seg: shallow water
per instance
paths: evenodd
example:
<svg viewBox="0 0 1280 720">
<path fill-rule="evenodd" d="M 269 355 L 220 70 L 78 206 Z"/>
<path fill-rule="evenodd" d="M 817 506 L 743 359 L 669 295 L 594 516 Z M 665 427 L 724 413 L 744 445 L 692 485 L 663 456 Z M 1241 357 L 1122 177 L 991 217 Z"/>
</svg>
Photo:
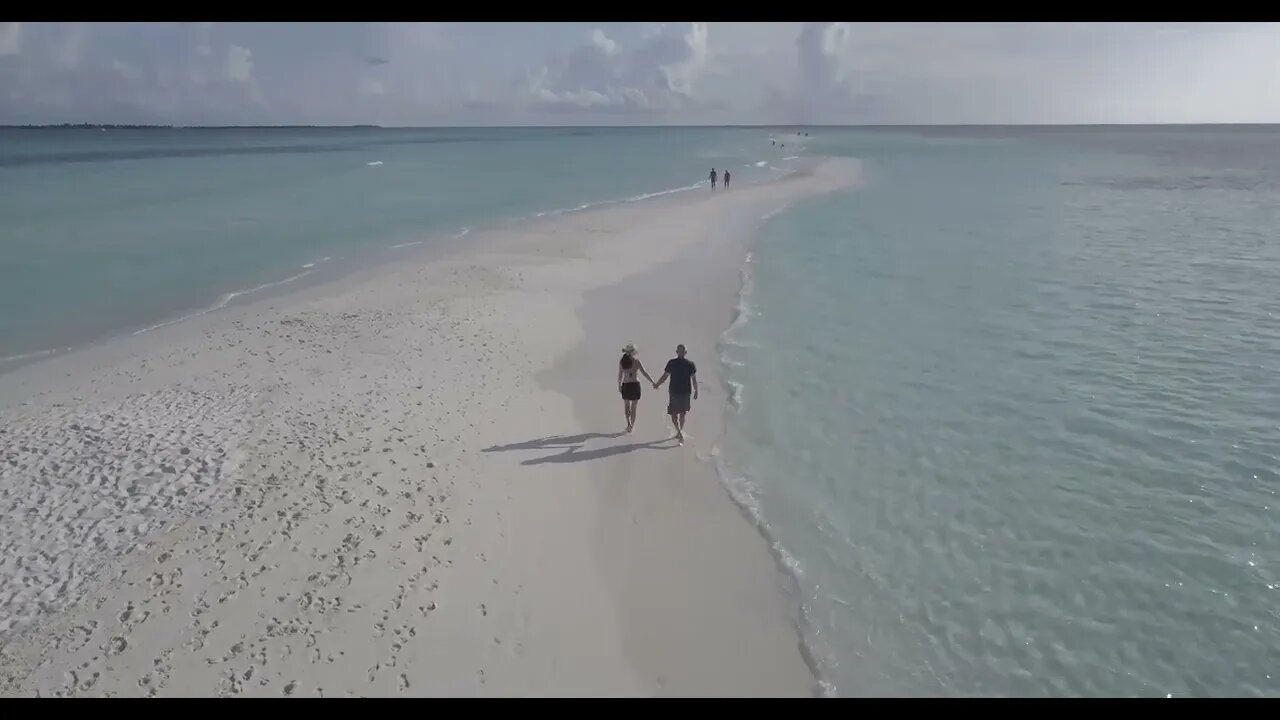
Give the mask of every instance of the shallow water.
<svg viewBox="0 0 1280 720">
<path fill-rule="evenodd" d="M 1280 184 L 1280 129 L 1118 129 L 822 130 L 813 150 L 861 157 L 866 182 L 856 189 L 799 206 L 772 219 L 753 247 L 744 321 L 728 333 L 722 354 L 741 403 L 720 450 L 725 478 L 757 512 L 803 589 L 806 634 L 827 679 L 839 694 L 986 695 L 1280 695 L 1280 561 L 1275 550 L 1280 484 L 1280 251 L 1275 190 Z"/>
<path fill-rule="evenodd" d="M 285 283 L 380 253 L 456 235 L 477 224 L 703 187 L 710 167 L 731 168 L 739 185 L 778 174 L 769 167 L 787 165 L 764 129 L 348 129 L 296 129 L 0 130 L 0 359 L 78 345 L 114 332 L 137 330 L 219 307 L 240 294 Z"/>
</svg>

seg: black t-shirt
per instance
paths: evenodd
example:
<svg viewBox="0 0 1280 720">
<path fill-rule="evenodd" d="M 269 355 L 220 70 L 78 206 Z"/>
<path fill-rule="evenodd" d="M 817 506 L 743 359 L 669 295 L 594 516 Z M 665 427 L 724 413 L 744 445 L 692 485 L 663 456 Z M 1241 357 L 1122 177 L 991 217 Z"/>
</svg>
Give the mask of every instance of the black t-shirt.
<svg viewBox="0 0 1280 720">
<path fill-rule="evenodd" d="M 664 370 L 670 377 L 669 393 L 683 395 L 691 394 L 692 390 L 691 379 L 696 372 L 696 365 L 691 361 L 681 358 L 672 358 L 666 365 Z"/>
</svg>

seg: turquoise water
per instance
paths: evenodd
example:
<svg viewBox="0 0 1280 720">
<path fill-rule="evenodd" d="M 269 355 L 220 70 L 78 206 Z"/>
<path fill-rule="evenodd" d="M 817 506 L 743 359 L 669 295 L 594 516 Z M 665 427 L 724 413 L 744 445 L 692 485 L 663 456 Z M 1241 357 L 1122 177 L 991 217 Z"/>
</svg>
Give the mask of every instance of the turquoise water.
<svg viewBox="0 0 1280 720">
<path fill-rule="evenodd" d="M 1280 696 L 1280 372 L 1280 207 L 1280 128 L 1095 128 L 816 132 L 812 150 L 859 157 L 866 173 L 862 187 L 800 206 L 773 219 L 753 247 L 743 321 L 728 333 L 721 352 L 739 399 L 719 455 L 727 482 L 763 519 L 779 553 L 798 577 L 806 636 L 827 681 L 839 695 Z"/>
<path fill-rule="evenodd" d="M 685 188 L 705 180 L 710 167 L 732 167 L 739 184 L 767 177 L 784 152 L 770 147 L 768 130 L 704 129 L 292 129 L 0 130 L 0 359 L 81 344 L 116 332 L 132 331 L 219 306 L 237 293 L 296 279 L 408 243 L 439 240 L 481 223 Z"/>
</svg>

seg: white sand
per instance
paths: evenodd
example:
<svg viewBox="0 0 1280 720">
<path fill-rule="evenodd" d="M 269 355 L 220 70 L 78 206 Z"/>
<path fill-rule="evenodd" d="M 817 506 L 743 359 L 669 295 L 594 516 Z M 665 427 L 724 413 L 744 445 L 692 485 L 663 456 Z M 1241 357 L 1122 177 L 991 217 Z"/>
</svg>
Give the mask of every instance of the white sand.
<svg viewBox="0 0 1280 720">
<path fill-rule="evenodd" d="M 554 217 L 468 236 L 462 250 L 430 251 L 323 286 L 211 314 L 32 365 L 0 376 L 0 693 L 11 695 L 808 695 L 815 683 L 802 657 L 783 584 L 764 541 L 731 502 L 708 461 L 726 404 L 714 344 L 731 317 L 744 240 L 765 215 L 804 196 L 830 190 L 852 179 L 848 168 L 829 161 L 768 185 L 689 193 Z M 624 421 L 614 383 L 618 347 L 633 340 L 655 378 L 677 342 L 687 343 L 703 384 L 682 449 L 662 420 L 666 393 L 646 389 L 635 434 L 614 438 Z"/>
</svg>

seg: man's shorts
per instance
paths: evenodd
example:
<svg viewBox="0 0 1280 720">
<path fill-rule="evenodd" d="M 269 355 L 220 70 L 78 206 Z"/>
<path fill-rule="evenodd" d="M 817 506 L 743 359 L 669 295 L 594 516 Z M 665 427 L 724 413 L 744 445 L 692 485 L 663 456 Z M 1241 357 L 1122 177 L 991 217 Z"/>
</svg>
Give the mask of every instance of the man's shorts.
<svg viewBox="0 0 1280 720">
<path fill-rule="evenodd" d="M 669 401 L 667 415 L 674 415 L 688 412 L 691 407 L 691 394 L 685 394 L 669 393 Z"/>
</svg>

